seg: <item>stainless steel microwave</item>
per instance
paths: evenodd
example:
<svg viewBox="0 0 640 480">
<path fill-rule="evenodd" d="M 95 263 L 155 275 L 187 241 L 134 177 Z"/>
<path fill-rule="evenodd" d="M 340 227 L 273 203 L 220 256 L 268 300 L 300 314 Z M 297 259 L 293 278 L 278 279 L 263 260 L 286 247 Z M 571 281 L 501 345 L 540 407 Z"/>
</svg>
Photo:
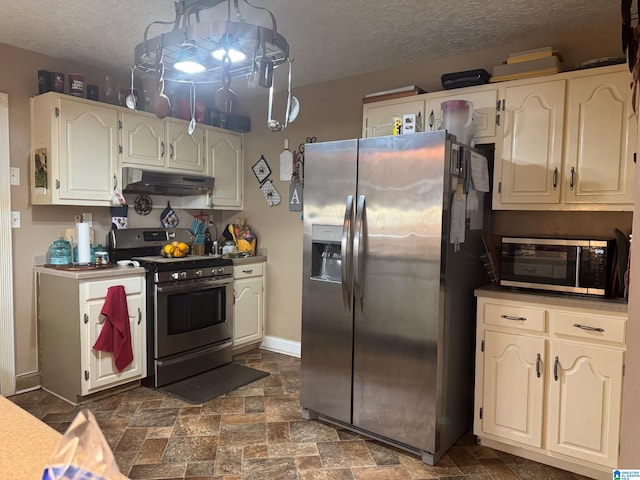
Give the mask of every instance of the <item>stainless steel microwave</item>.
<svg viewBox="0 0 640 480">
<path fill-rule="evenodd" d="M 615 240 L 562 239 L 542 238 L 524 238 L 502 237 L 500 285 L 553 291 L 604 296 L 609 294 L 611 287 L 612 264 L 614 256 Z"/>
</svg>

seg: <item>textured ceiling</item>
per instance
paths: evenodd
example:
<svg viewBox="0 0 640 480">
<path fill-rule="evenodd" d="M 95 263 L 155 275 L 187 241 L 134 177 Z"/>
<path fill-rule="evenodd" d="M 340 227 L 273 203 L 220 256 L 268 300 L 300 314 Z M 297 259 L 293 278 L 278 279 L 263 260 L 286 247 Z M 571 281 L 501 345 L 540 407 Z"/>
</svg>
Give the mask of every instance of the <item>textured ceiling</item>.
<svg viewBox="0 0 640 480">
<path fill-rule="evenodd" d="M 398 0 L 389 3 L 377 0 L 252 0 L 254 4 L 268 7 L 277 18 L 278 30 L 289 41 L 293 63 L 295 85 L 300 86 L 398 66 L 418 61 L 482 49 L 569 27 L 578 28 L 615 21 L 620 18 L 620 2 L 615 0 Z M 174 0 L 0 0 L 0 42 L 63 59 L 70 59 L 123 73 L 133 62 L 133 48 L 142 40 L 145 27 L 154 20 L 173 21 L 174 16 Z M 164 31 L 157 28 L 153 36 Z"/>
</svg>

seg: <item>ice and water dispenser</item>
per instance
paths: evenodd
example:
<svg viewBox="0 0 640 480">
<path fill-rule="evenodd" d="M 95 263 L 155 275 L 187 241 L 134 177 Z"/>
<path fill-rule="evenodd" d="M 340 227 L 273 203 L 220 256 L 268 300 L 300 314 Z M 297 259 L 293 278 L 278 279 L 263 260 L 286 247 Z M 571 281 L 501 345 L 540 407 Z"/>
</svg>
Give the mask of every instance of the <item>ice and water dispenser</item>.
<svg viewBox="0 0 640 480">
<path fill-rule="evenodd" d="M 320 225 L 312 225 L 311 252 L 311 279 L 332 282 L 341 282 L 341 248 L 342 226 Z"/>
</svg>

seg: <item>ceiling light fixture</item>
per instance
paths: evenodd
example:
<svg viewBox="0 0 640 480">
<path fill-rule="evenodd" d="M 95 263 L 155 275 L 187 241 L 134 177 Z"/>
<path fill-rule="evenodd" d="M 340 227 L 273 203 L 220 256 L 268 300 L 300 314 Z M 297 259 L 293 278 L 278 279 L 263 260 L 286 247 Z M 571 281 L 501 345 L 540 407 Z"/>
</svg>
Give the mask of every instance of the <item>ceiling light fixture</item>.
<svg viewBox="0 0 640 480">
<path fill-rule="evenodd" d="M 135 68 L 148 74 L 159 75 L 157 58 L 159 50 L 163 54 L 164 80 L 188 83 L 220 83 L 228 89 L 231 78 L 253 76 L 259 72 L 258 78 L 248 82 L 249 86 L 259 85 L 268 89 L 272 86 L 273 70 L 289 60 L 289 45 L 285 38 L 278 33 L 276 20 L 273 14 L 265 8 L 253 5 L 247 0 L 176 0 L 175 5 L 175 21 L 154 21 L 145 28 L 143 41 L 134 48 Z M 152 37 L 148 36 L 150 28 L 155 25 L 173 25 L 172 30 Z M 247 21 L 257 16 L 268 20 L 266 25 Z M 226 4 L 226 15 L 222 10 Z"/>
</svg>

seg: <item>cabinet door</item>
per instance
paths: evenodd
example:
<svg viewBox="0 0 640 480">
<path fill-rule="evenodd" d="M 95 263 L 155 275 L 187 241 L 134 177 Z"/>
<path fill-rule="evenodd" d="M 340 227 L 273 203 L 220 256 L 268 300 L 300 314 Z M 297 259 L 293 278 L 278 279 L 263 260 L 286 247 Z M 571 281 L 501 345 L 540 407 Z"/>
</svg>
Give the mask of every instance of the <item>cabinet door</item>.
<svg viewBox="0 0 640 480">
<path fill-rule="evenodd" d="M 474 111 L 473 114 L 472 127 L 474 131 L 473 139 L 478 143 L 491 143 L 495 141 L 496 127 L 496 121 L 497 87 L 490 90 L 476 92 L 460 93 L 450 92 L 445 96 L 434 96 L 429 93 L 428 98 L 426 112 L 425 131 L 436 130 L 441 129 L 443 120 L 441 105 L 444 101 L 451 100 L 466 100 L 472 102 Z"/>
<path fill-rule="evenodd" d="M 233 346 L 236 347 L 255 342 L 260 342 L 263 338 L 263 316 L 264 312 L 263 297 L 263 278 L 260 276 L 235 280 L 233 285 L 235 302 L 234 307 L 233 338 Z"/>
<path fill-rule="evenodd" d="M 205 131 L 203 127 L 198 124 L 191 136 L 188 134 L 186 121 L 166 120 L 166 126 L 168 146 L 168 152 L 167 167 L 176 169 L 192 171 L 200 173 L 204 173 L 205 169 L 204 155 L 205 149 Z"/>
<path fill-rule="evenodd" d="M 496 143 L 496 165 L 494 187 L 494 208 L 511 204 L 558 204 L 560 199 L 560 178 L 561 174 L 564 120 L 565 79 L 531 84 L 505 87 L 504 110 L 502 117 L 502 141 Z"/>
<path fill-rule="evenodd" d="M 165 125 L 164 120 L 144 115 L 125 112 L 121 113 L 122 130 L 123 164 L 129 164 L 162 167 L 165 165 L 165 156 L 167 149 L 165 142 Z"/>
<path fill-rule="evenodd" d="M 223 208 L 243 209 L 243 165 L 242 136 L 223 133 L 216 130 L 207 130 L 207 139 L 208 157 L 211 167 L 211 175 L 215 178 L 213 203 L 215 208 L 225 207 Z"/>
<path fill-rule="evenodd" d="M 565 172 L 563 190 L 563 195 L 566 203 L 594 203 L 627 204 L 632 210 L 634 201 L 633 190 L 635 168 L 633 158 L 637 142 L 637 118 L 633 111 L 630 88 L 631 74 L 626 71 L 570 79 L 568 87 Z"/>
<path fill-rule="evenodd" d="M 543 406 L 545 377 L 543 364 L 546 344 L 544 338 L 495 332 L 487 330 L 485 334 L 484 377 L 482 432 L 536 447 L 542 447 Z"/>
<path fill-rule="evenodd" d="M 109 205 L 118 176 L 116 174 L 118 143 L 118 130 L 117 111 L 113 108 L 90 105 L 61 98 L 59 102 L 59 176 L 59 190 L 58 197 L 62 203 L 74 204 L 79 201 L 88 205 Z"/>
<path fill-rule="evenodd" d="M 549 390 L 548 433 L 547 443 L 549 450 L 592 462 L 612 467 L 617 467 L 620 424 L 622 386 L 623 350 L 555 340 L 551 345 Z"/>
<path fill-rule="evenodd" d="M 146 375 L 146 333 L 145 310 L 144 277 L 135 277 L 126 279 L 91 282 L 85 285 L 81 297 L 84 301 L 84 311 L 82 343 L 83 371 L 82 396 L 87 394 L 142 378 Z M 114 285 L 123 285 L 127 294 L 127 307 L 129 315 L 133 356 L 133 361 L 120 372 L 115 368 L 114 353 L 99 351 L 92 348 L 99 336 L 105 323 L 100 318 L 100 313 L 105 301 L 108 288 Z"/>
<path fill-rule="evenodd" d="M 363 137 L 377 137 L 391 135 L 393 134 L 393 128 L 395 119 L 402 119 L 404 114 L 416 114 L 416 131 L 423 131 L 425 112 L 425 102 L 423 98 L 422 100 L 402 101 L 390 103 L 387 101 L 380 105 L 372 104 L 365 104 L 364 108 Z"/>
</svg>

